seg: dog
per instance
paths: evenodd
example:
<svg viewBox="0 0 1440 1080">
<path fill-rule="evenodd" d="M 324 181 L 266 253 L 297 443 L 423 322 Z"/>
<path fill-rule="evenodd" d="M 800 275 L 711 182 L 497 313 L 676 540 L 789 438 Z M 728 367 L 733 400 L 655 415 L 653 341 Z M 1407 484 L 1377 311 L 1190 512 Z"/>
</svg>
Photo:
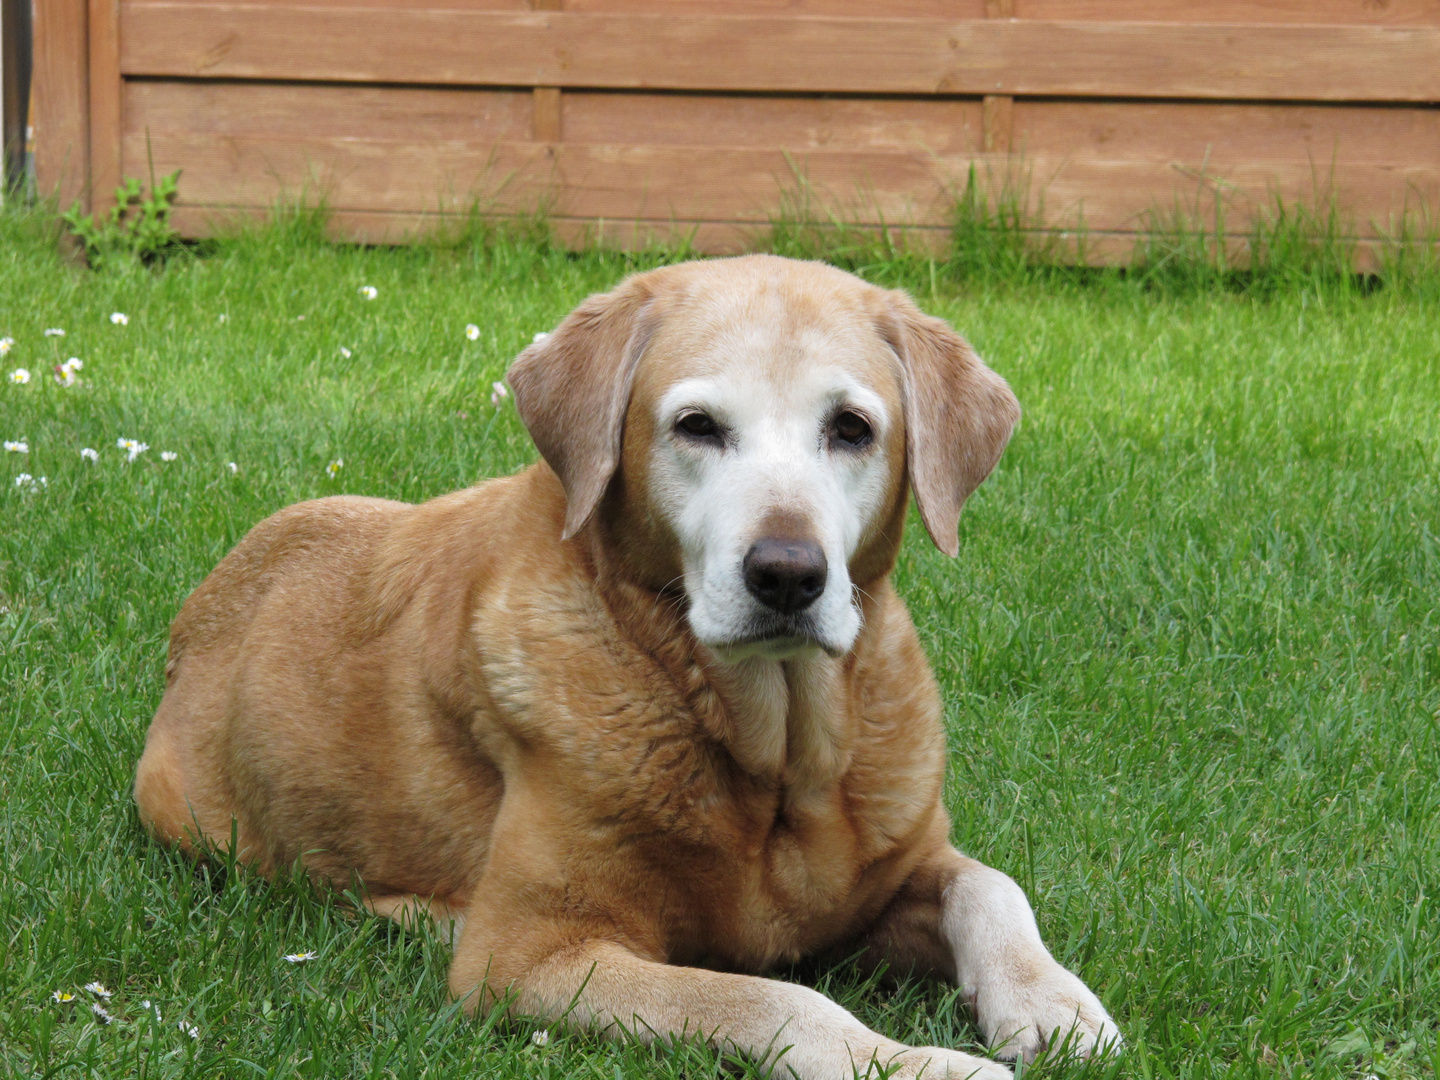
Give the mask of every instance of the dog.
<svg viewBox="0 0 1440 1080">
<path fill-rule="evenodd" d="M 417 505 L 345 495 L 292 505 L 256 526 L 189 597 L 172 626 L 164 692 L 138 765 L 134 797 L 153 835 L 197 855 L 221 850 L 269 875 L 300 863 L 317 884 L 360 888 L 370 910 L 407 924 L 429 917 L 452 936 L 451 992 L 471 1010 L 503 1002 L 519 1013 L 651 1040 L 688 1033 L 806 1080 L 836 1080 L 885 1068 L 901 1076 L 1009 1078 L 997 1061 L 938 1047 L 910 1048 L 872 1031 L 822 993 L 760 974 L 808 955 L 857 953 L 866 964 L 957 981 L 997 1056 L 1030 1059 L 1061 1044 L 1082 1056 L 1118 1048 L 1120 1032 L 1096 996 L 1045 949 L 1024 892 L 1009 878 L 952 848 L 942 790 L 946 756 L 939 693 L 907 611 L 890 583 L 912 488 L 930 539 L 953 557 L 961 505 L 997 463 L 1020 413 L 1011 390 L 944 321 L 923 315 L 909 298 L 823 264 L 752 255 L 656 268 L 589 298 L 512 364 L 507 381 L 542 460 L 521 472 Z"/>
</svg>

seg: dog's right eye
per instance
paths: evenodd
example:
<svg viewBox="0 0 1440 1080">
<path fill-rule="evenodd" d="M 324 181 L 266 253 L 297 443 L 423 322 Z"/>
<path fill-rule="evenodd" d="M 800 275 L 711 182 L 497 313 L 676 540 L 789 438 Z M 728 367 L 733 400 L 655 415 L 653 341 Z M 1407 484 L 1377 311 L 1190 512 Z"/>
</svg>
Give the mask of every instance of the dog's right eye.
<svg viewBox="0 0 1440 1080">
<path fill-rule="evenodd" d="M 709 416 L 702 412 L 691 412 L 683 415 L 676 421 L 675 428 L 681 434 L 692 440 L 722 444 L 723 438 L 720 426 Z"/>
</svg>

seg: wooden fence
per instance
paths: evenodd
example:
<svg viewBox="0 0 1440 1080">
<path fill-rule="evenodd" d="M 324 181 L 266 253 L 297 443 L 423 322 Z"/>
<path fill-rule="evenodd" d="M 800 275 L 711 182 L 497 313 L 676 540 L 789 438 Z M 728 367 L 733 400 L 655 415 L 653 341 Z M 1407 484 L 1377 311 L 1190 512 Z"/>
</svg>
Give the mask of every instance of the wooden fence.
<svg viewBox="0 0 1440 1080">
<path fill-rule="evenodd" d="M 121 177 L 182 169 L 180 226 L 201 235 L 223 218 L 265 212 L 280 199 L 325 199 L 338 235 L 372 241 L 398 241 L 444 214 L 545 210 L 569 238 L 631 245 L 686 232 L 703 251 L 734 251 L 751 243 L 791 194 L 816 215 L 942 234 L 955 193 L 972 168 L 992 186 L 1024 191 L 1048 228 L 1087 230 L 1092 258 L 1128 257 L 1138 230 L 1178 212 L 1212 225 L 1217 201 L 1235 231 L 1278 198 L 1297 205 L 1337 202 L 1363 249 L 1440 206 L 1440 0 L 346 0 L 36 0 L 37 174 L 43 189 L 102 206 Z"/>
</svg>

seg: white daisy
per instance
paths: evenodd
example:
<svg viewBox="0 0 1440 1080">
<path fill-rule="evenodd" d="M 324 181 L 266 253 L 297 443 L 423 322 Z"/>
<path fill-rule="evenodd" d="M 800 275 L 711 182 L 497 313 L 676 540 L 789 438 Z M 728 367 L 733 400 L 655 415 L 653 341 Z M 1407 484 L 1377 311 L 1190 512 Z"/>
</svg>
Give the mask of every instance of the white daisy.
<svg viewBox="0 0 1440 1080">
<path fill-rule="evenodd" d="M 6 355 L 12 350 L 14 343 L 14 338 L 6 336 L 0 339 L 0 358 Z"/>
<path fill-rule="evenodd" d="M 161 1022 L 162 1018 L 158 1007 L 153 1005 L 149 999 L 145 999 L 140 1004 L 140 1008 L 145 1011 L 152 1013 L 157 1023 Z"/>
<path fill-rule="evenodd" d="M 473 341 L 478 340 L 480 333 L 480 329 L 477 324 L 466 324 L 465 330 L 465 334 L 468 340 Z"/>
<path fill-rule="evenodd" d="M 358 290 L 360 295 L 367 300 L 375 300 L 378 296 L 378 289 L 371 285 L 363 285 Z"/>
<path fill-rule="evenodd" d="M 199 1038 L 199 1028 L 182 1019 L 176 1023 L 179 1030 L 193 1040 Z"/>
<path fill-rule="evenodd" d="M 103 1024 L 110 1024 L 114 1019 L 112 1015 L 107 1011 L 103 1005 L 98 1002 L 91 1003 L 91 1011 L 99 1022 Z"/>
<path fill-rule="evenodd" d="M 112 992 L 105 987 L 102 983 L 95 981 L 85 985 L 83 989 L 91 993 L 100 998 L 108 1000 L 112 997 Z"/>
<path fill-rule="evenodd" d="M 531 1037 L 532 1044 L 538 1047 L 543 1047 L 548 1044 L 550 1037 L 548 1029 L 535 1030 Z"/>
<path fill-rule="evenodd" d="M 17 453 L 28 453 L 28 442 L 22 440 L 10 441 L 8 440 L 3 442 L 3 447 L 6 452 Z"/>
<path fill-rule="evenodd" d="M 178 456 L 177 452 L 169 451 L 161 451 L 160 456 L 161 460 L 165 462 L 172 462 L 176 460 Z"/>
<path fill-rule="evenodd" d="M 92 448 L 87 447 L 80 450 L 80 456 L 85 459 L 94 462 L 98 461 L 99 457 L 98 451 Z"/>
<path fill-rule="evenodd" d="M 75 1000 L 75 995 L 58 989 L 52 993 L 52 1000 L 58 1003 L 65 1004 Z"/>
<path fill-rule="evenodd" d="M 60 386 L 68 387 L 76 385 L 79 380 L 76 373 L 84 367 L 83 362 L 77 357 L 71 357 L 63 363 L 55 366 L 55 380 Z"/>
<path fill-rule="evenodd" d="M 549 337 L 549 332 L 537 332 L 532 339 L 532 343 L 537 344 Z"/>
<path fill-rule="evenodd" d="M 31 377 L 30 372 L 24 368 L 16 368 L 9 374 L 8 379 L 13 384 L 22 385 L 29 384 Z"/>
<path fill-rule="evenodd" d="M 22 487 L 33 482 L 33 478 L 31 474 L 22 472 L 16 475 L 14 481 L 15 487 Z"/>
<path fill-rule="evenodd" d="M 343 459 L 336 458 L 329 463 L 326 468 L 327 474 L 332 478 L 338 475 L 344 465 Z"/>
<path fill-rule="evenodd" d="M 492 392 L 491 399 L 492 405 L 498 407 L 502 401 L 509 397 L 509 393 L 508 388 L 500 381 L 492 382 Z"/>
<path fill-rule="evenodd" d="M 348 348 L 344 346 L 340 346 L 339 351 L 342 357 L 348 359 L 352 357 L 352 351 Z"/>
<path fill-rule="evenodd" d="M 283 958 L 286 962 L 293 964 L 302 963 L 316 958 L 317 953 L 313 951 L 305 951 L 307 952 L 286 954 Z"/>
<path fill-rule="evenodd" d="M 236 462 L 232 461 L 227 462 L 227 467 L 232 475 L 238 473 L 238 466 Z"/>
<path fill-rule="evenodd" d="M 117 448 L 127 451 L 127 462 L 133 462 L 143 453 L 149 449 L 148 444 L 132 439 L 127 439 L 123 437 L 117 440 Z"/>
<path fill-rule="evenodd" d="M 43 336 L 48 337 L 61 337 L 65 336 L 66 332 L 63 328 L 48 328 L 43 331 Z"/>
<path fill-rule="evenodd" d="M 122 312 L 116 311 L 109 316 L 111 323 L 115 325 L 128 325 L 129 320 L 128 315 Z"/>
</svg>

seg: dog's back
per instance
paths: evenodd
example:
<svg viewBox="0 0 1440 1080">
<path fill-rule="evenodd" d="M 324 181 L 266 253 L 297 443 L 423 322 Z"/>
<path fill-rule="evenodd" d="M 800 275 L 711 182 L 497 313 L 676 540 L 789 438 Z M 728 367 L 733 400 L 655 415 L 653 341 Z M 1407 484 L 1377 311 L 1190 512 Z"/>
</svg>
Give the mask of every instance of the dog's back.
<svg viewBox="0 0 1440 1080">
<path fill-rule="evenodd" d="M 310 874 L 343 886 L 363 867 L 368 887 L 439 895 L 466 887 L 483 861 L 485 817 L 499 783 L 483 760 L 452 776 L 405 777 L 401 786 L 423 784 L 428 807 L 454 802 L 458 833 L 455 856 L 427 859 L 427 865 L 449 867 L 448 880 L 412 881 L 415 850 L 436 847 L 430 831 L 408 836 L 406 807 L 375 793 L 395 789 L 386 765 L 412 759 L 405 751 L 418 741 L 447 740 L 415 680 L 398 679 L 390 633 L 407 604 L 425 591 L 426 569 L 456 537 L 443 524 L 458 507 L 487 502 L 485 489 L 471 489 L 421 507 L 381 499 L 339 496 L 288 506 L 253 528 L 187 600 L 172 626 L 166 691 L 149 732 L 134 791 L 144 820 L 160 838 L 191 848 L 199 837 L 221 849 L 229 847 L 233 820 L 238 857 L 270 872 L 303 856 Z M 435 630 L 442 619 L 436 603 L 462 608 L 443 595 L 410 616 Z M 386 836 L 385 851 L 368 841 Z"/>
</svg>

